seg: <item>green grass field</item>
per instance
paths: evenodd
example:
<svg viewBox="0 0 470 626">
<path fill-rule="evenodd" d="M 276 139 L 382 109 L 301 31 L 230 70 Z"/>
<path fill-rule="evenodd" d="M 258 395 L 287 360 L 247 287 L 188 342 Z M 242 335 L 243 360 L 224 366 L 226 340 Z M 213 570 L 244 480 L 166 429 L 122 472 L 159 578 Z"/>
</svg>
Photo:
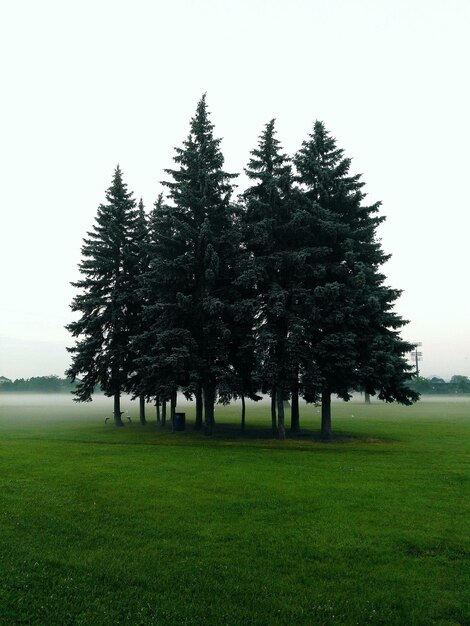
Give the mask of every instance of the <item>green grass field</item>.
<svg viewBox="0 0 470 626">
<path fill-rule="evenodd" d="M 20 397 L 0 395 L 0 624 L 81 625 L 133 624 L 234 626 L 239 625 L 470 625 L 470 400 L 423 402 L 408 408 L 372 403 L 369 407 L 359 402 L 333 404 L 333 427 L 343 436 L 331 443 L 321 443 L 311 436 L 320 424 L 316 407 L 302 407 L 302 436 L 282 442 L 269 439 L 269 406 L 248 406 L 247 421 L 255 430 L 242 439 L 237 430 L 239 407 L 218 408 L 217 420 L 222 432 L 211 439 L 191 432 L 175 433 L 157 431 L 153 420 L 144 429 L 135 421 L 121 430 L 103 423 L 111 404 L 72 405 L 69 398 Z M 185 407 L 190 421 L 194 408 Z"/>
</svg>

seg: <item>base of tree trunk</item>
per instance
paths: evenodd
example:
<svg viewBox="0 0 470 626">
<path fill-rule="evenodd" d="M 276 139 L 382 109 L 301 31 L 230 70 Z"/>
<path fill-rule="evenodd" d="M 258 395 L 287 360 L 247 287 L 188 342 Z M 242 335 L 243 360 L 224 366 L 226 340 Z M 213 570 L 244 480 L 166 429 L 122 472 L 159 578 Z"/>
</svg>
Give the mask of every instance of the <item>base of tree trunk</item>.
<svg viewBox="0 0 470 626">
<path fill-rule="evenodd" d="M 242 405 L 241 424 L 241 431 L 244 432 L 245 432 L 245 421 L 246 409 L 245 398 L 244 394 L 242 394 L 241 399 Z"/>
<path fill-rule="evenodd" d="M 156 421 L 157 425 L 160 425 L 161 421 L 160 408 L 160 400 L 158 396 L 157 396 L 155 401 L 156 415 Z"/>
<path fill-rule="evenodd" d="M 331 415 L 331 392 L 328 390 L 323 390 L 322 395 L 321 418 L 321 436 L 322 440 L 332 440 Z"/>
<path fill-rule="evenodd" d="M 298 382 L 293 383 L 291 393 L 292 397 L 291 402 L 291 432 L 295 433 L 300 431 L 300 426 L 299 403 L 299 387 Z"/>
<path fill-rule="evenodd" d="M 145 396 L 140 394 L 139 399 L 139 414 L 140 424 L 143 426 L 147 425 L 146 424 L 145 409 Z"/>
<path fill-rule="evenodd" d="M 114 418 L 115 426 L 119 427 L 123 427 L 124 425 L 122 421 L 122 416 L 123 412 L 121 412 L 120 403 L 120 392 L 116 392 L 113 397 L 114 401 L 114 409 L 113 414 Z"/>
<path fill-rule="evenodd" d="M 173 391 L 171 394 L 170 401 L 170 416 L 172 432 L 174 432 L 174 424 L 176 407 L 177 399 L 177 391 Z"/>
<path fill-rule="evenodd" d="M 276 390 L 274 389 L 272 390 L 271 401 L 271 411 L 272 431 L 273 437 L 276 437 L 277 433 L 277 424 L 276 403 Z"/>
<path fill-rule="evenodd" d="M 278 424 L 278 435 L 279 439 L 284 440 L 286 437 L 285 427 L 284 412 L 284 403 L 283 399 L 282 390 L 278 388 L 277 393 L 277 402 Z"/>
<path fill-rule="evenodd" d="M 214 387 L 210 385 L 205 386 L 203 391 L 204 403 L 204 416 L 205 434 L 209 436 L 213 434 L 214 420 L 214 413 L 215 391 Z"/>
<path fill-rule="evenodd" d="M 203 425 L 203 400 L 202 389 L 200 384 L 197 385 L 195 396 L 196 404 L 195 426 L 195 430 L 201 430 Z"/>
</svg>

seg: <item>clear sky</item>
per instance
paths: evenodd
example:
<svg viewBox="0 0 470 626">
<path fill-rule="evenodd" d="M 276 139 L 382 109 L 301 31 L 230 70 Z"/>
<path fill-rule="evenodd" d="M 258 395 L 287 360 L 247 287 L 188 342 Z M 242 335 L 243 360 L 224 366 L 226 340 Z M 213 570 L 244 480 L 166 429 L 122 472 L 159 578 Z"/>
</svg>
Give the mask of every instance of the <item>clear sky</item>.
<svg viewBox="0 0 470 626">
<path fill-rule="evenodd" d="M 405 338 L 423 342 L 423 375 L 470 374 L 470 256 L 468 246 L 470 227 L 468 157 L 470 142 L 468 67 L 470 56 L 470 2 L 466 0 L 198 0 L 3 0 L 0 4 L 0 44 L 1 66 L 0 132 L 1 211 L 0 220 L 0 374 L 13 378 L 52 373 L 62 375 L 69 361 L 65 346 L 72 343 L 63 326 L 71 320 L 69 304 L 75 292 L 68 282 L 76 278 L 82 238 L 90 227 L 118 162 L 129 186 L 150 207 L 160 190 L 163 168 L 170 166 L 174 148 L 185 138 L 198 98 L 205 92 L 229 171 L 241 172 L 264 124 L 274 116 L 285 151 L 295 153 L 317 118 L 323 121 L 353 161 L 352 171 L 362 173 L 370 201 L 382 200 L 387 222 L 379 229 L 384 249 L 394 255 L 384 268 L 391 285 L 404 290 L 396 310 L 411 322 L 402 333 Z"/>
</svg>

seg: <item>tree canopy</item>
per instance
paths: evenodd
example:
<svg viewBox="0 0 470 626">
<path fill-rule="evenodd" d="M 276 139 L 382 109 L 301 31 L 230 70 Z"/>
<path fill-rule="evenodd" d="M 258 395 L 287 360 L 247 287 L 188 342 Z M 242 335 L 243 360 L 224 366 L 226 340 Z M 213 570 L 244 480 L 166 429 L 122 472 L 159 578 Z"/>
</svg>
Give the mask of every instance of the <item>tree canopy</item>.
<svg viewBox="0 0 470 626">
<path fill-rule="evenodd" d="M 124 182 L 121 169 L 117 165 L 111 185 L 106 192 L 107 203 L 99 206 L 95 223 L 85 239 L 81 250 L 83 258 L 78 269 L 83 277 L 71 284 L 80 291 L 71 304 L 72 311 L 81 313 L 79 319 L 68 324 L 67 329 L 78 339 L 76 345 L 68 349 L 72 356 L 72 363 L 66 374 L 74 381 L 80 376 L 80 380 L 74 393 L 78 401 L 89 401 L 96 386 L 100 386 L 106 395 L 114 397 L 114 418 L 117 425 L 122 425 L 119 399 L 122 392 L 129 387 L 129 378 L 134 369 L 134 356 L 130 339 L 136 327 L 139 304 L 135 286 L 139 273 L 139 245 L 140 226 L 134 198 Z"/>
<path fill-rule="evenodd" d="M 328 251 L 322 260 L 323 274 L 316 284 L 311 285 L 311 311 L 313 315 L 308 328 L 311 339 L 313 364 L 321 382 L 322 406 L 322 435 L 328 439 L 331 435 L 331 394 L 334 393 L 346 400 L 350 398 L 350 391 L 363 389 L 370 394 L 378 393 L 380 399 L 408 404 L 419 397 L 407 384 L 412 375 L 405 356 L 414 346 L 401 340 L 398 331 L 405 323 L 392 309 L 400 292 L 386 286 L 380 268 L 389 257 L 383 251 L 376 233 L 377 227 L 386 218 L 378 215 L 380 203 L 366 204 L 360 175 L 350 175 L 351 160 L 345 156 L 323 124 L 317 121 L 314 125 L 313 131 L 303 143 L 294 160 L 303 194 L 310 204 L 312 212 L 318 211 L 321 233 L 321 239 Z"/>
<path fill-rule="evenodd" d="M 411 404 L 420 396 L 410 385 L 412 374 L 405 355 L 414 347 L 399 336 L 406 322 L 393 310 L 401 291 L 388 286 L 381 267 L 389 257 L 383 250 L 376 230 L 385 218 L 379 214 L 380 202 L 368 204 L 361 175 L 350 173 L 351 161 L 319 120 L 293 157 L 285 154 L 276 135 L 274 119 L 266 124 L 245 170 L 250 185 L 234 200 L 234 175 L 225 171 L 220 139 L 216 138 L 204 95 L 199 101 L 182 146 L 175 149 L 174 167 L 165 171 L 164 190 L 147 217 L 142 199 L 138 207 L 124 183 L 118 166 L 106 195 L 107 203 L 99 206 L 95 225 L 82 246 L 81 279 L 72 284 L 80 290 L 71 307 L 82 316 L 66 326 L 78 341 L 70 350 L 73 362 L 66 375 L 79 380 L 75 394 L 79 401 L 88 401 L 97 385 L 115 399 L 115 423 L 121 425 L 119 399 L 123 390 L 141 398 L 141 423 L 145 425 L 144 398 L 154 398 L 158 408 L 162 402 L 162 423 L 169 400 L 173 419 L 178 389 L 196 400 L 196 426 L 211 434 L 215 425 L 214 404 L 242 398 L 242 429 L 245 425 L 245 397 L 258 399 L 260 393 L 270 393 L 273 433 L 285 438 L 284 407 L 291 400 L 291 431 L 300 429 L 299 395 L 309 402 L 322 401 L 322 437 L 331 438 L 331 394 L 349 400 L 352 390 L 363 391 L 384 401 Z"/>
</svg>

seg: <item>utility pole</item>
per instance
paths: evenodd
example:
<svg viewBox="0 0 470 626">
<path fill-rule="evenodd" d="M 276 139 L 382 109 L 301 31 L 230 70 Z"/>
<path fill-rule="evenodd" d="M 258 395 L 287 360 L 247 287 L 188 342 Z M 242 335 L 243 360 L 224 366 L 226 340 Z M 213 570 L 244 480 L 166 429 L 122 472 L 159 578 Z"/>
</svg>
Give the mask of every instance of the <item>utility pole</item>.
<svg viewBox="0 0 470 626">
<path fill-rule="evenodd" d="M 416 375 L 416 377 L 419 377 L 419 363 L 422 359 L 423 354 L 420 350 L 419 352 L 417 348 L 422 346 L 422 342 L 417 342 L 413 345 L 415 346 L 412 355 L 412 357 L 415 363 Z"/>
</svg>

